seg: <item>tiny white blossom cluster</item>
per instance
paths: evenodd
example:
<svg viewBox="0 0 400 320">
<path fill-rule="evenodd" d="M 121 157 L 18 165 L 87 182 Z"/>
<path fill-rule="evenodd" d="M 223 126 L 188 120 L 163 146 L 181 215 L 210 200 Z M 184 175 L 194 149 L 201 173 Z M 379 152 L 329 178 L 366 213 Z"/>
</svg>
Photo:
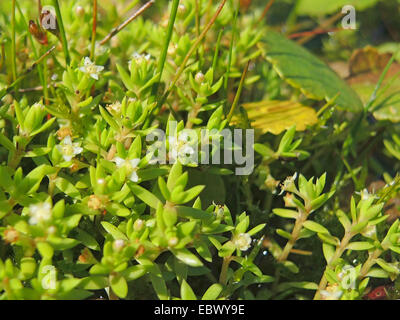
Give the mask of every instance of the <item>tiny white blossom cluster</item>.
<svg viewBox="0 0 400 320">
<path fill-rule="evenodd" d="M 129 67 L 131 67 L 132 62 L 136 62 L 136 64 L 140 64 L 144 61 L 150 61 L 151 55 L 149 54 L 139 54 L 138 52 L 134 52 L 131 57 L 132 58 L 129 62 Z"/>
<path fill-rule="evenodd" d="M 104 70 L 104 67 L 95 65 L 95 63 L 91 61 L 92 60 L 88 57 L 85 57 L 84 61 L 84 65 L 78 69 L 84 73 L 89 74 L 89 76 L 96 80 L 99 80 L 99 76 L 100 72 Z"/>
<path fill-rule="evenodd" d="M 246 251 L 250 248 L 252 240 L 250 235 L 247 233 L 241 233 L 234 239 L 234 243 L 237 248 L 242 251 Z"/>
<path fill-rule="evenodd" d="M 80 143 L 72 143 L 72 141 L 71 136 L 66 136 L 59 145 L 56 146 L 58 150 L 62 155 L 64 160 L 67 161 L 71 161 L 75 156 L 79 154 L 84 150 L 81 146 L 80 148 Z"/>
<path fill-rule="evenodd" d="M 169 159 L 175 161 L 179 160 L 181 162 L 185 164 L 186 164 L 191 161 L 190 160 L 191 156 L 195 154 L 195 150 L 189 145 L 189 135 L 186 133 L 181 133 L 177 139 L 175 136 L 170 136 L 168 137 L 169 143 Z"/>
<path fill-rule="evenodd" d="M 42 203 L 36 204 L 29 206 L 29 216 L 30 214 L 29 224 L 33 225 L 50 220 L 52 214 L 51 210 L 52 208 L 50 204 L 46 202 Z"/>
<path fill-rule="evenodd" d="M 129 179 L 133 182 L 138 182 L 139 178 L 137 174 L 138 166 L 140 159 L 123 159 L 119 157 L 116 157 L 112 160 L 115 162 L 118 169 L 124 167 L 129 175 Z"/>
</svg>

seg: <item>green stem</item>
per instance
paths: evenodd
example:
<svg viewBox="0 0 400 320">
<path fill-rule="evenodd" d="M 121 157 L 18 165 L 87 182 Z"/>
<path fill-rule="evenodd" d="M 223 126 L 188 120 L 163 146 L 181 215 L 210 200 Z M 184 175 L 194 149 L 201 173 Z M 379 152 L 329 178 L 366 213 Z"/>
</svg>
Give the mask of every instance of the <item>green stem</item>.
<svg viewBox="0 0 400 320">
<path fill-rule="evenodd" d="M 7 94 L 11 92 L 13 88 L 19 84 L 24 78 L 38 66 L 38 64 L 42 62 L 55 48 L 55 46 L 54 46 L 50 49 L 43 55 L 37 60 L 22 74 L 11 84 L 6 88 L 1 90 L 0 93 L 0 99 L 1 99 Z"/>
<path fill-rule="evenodd" d="M 332 267 L 332 265 L 337 259 L 341 257 L 344 251 L 345 251 L 348 244 L 355 234 L 351 232 L 346 232 L 340 243 L 340 244 L 336 249 L 334 254 L 328 263 L 325 270 L 327 270 Z M 321 296 L 321 291 L 325 289 L 327 284 L 327 279 L 324 271 L 324 273 L 321 279 L 317 290 L 314 297 L 314 300 L 320 300 Z"/>
<path fill-rule="evenodd" d="M 294 245 L 298 239 L 300 234 L 300 232 L 303 227 L 304 222 L 306 221 L 309 215 L 309 212 L 304 212 L 300 211 L 299 213 L 300 213 L 297 219 L 296 220 L 295 225 L 292 231 L 290 240 L 287 242 L 282 252 L 278 258 L 277 261 L 281 263 L 287 260 L 288 257 Z"/>
<path fill-rule="evenodd" d="M 38 72 L 41 84 L 42 84 L 43 89 L 43 93 L 45 101 L 48 101 L 48 97 L 49 97 L 48 93 L 47 82 L 47 77 L 46 79 L 44 78 L 45 70 L 45 65 L 41 66 L 40 64 L 38 67 Z M 38 51 L 36 47 L 35 42 L 30 32 L 27 33 L 27 34 L 32 47 L 32 49 L 35 60 L 39 60 L 39 56 Z M 29 27 L 27 21 L 26 21 L 20 6 L 19 6 L 18 2 L 16 2 L 16 6 L 20 15 L 20 16 L 26 30 Z"/>
<path fill-rule="evenodd" d="M 233 49 L 235 38 L 235 37 L 237 30 L 236 26 L 237 24 L 237 19 L 239 11 L 240 5 L 238 0 L 237 6 L 235 12 L 233 23 L 232 37 L 231 38 L 229 53 L 228 58 L 227 68 L 224 81 L 224 87 L 226 94 L 226 101 L 228 101 L 228 84 L 232 61 L 233 55 Z"/>
<path fill-rule="evenodd" d="M 225 257 L 223 258 L 223 262 L 220 275 L 219 281 L 222 285 L 226 285 L 227 281 L 227 275 L 229 267 L 230 262 L 232 261 L 232 257 L 230 255 L 229 257 Z"/>
<path fill-rule="evenodd" d="M 381 255 L 383 251 L 380 249 L 376 249 L 371 253 L 370 253 L 368 258 L 366 262 L 363 265 L 360 272 L 360 278 L 365 278 L 365 277 L 371 268 L 375 263 L 377 258 Z"/>
<path fill-rule="evenodd" d="M 222 0 L 222 1 L 213 17 L 206 26 L 200 35 L 192 46 L 181 64 L 179 69 L 172 82 L 161 99 L 159 101 L 156 107 L 156 110 L 159 110 L 169 96 L 172 90 L 183 73 L 189 60 L 200 44 L 216 20 L 223 8 L 227 0 Z M 172 114 L 177 117 L 176 113 L 171 107 L 170 110 Z"/>
<path fill-rule="evenodd" d="M 16 23 L 15 18 L 16 0 L 12 0 L 12 7 L 11 26 L 11 56 L 12 62 L 11 60 L 13 81 L 15 81 L 17 78 L 16 57 L 16 30 L 15 25 Z"/>
<path fill-rule="evenodd" d="M 228 123 L 229 124 L 232 119 L 235 110 L 239 102 L 240 97 L 243 89 L 244 83 L 249 67 L 251 60 L 249 60 L 242 74 L 241 80 L 235 98 L 233 102 L 229 113 L 227 117 Z"/>
<path fill-rule="evenodd" d="M 224 29 L 221 29 L 218 35 L 215 51 L 212 66 L 214 74 L 217 66 L 217 65 L 219 54 L 219 52 L 221 40 L 223 33 Z"/>
<path fill-rule="evenodd" d="M 24 148 L 19 142 L 17 149 L 13 155 L 13 156 L 10 160 L 10 161 L 8 165 L 10 168 L 15 169 L 17 168 L 23 156 L 25 151 L 24 152 Z"/>
<path fill-rule="evenodd" d="M 152 93 L 154 95 L 156 95 L 158 91 L 159 85 L 161 81 L 162 76 L 166 61 L 169 45 L 172 37 L 173 31 L 174 26 L 180 1 L 178 0 L 173 0 L 171 11 L 168 24 L 166 37 L 162 52 L 160 58 L 159 63 L 157 67 L 158 79 L 155 84 L 153 88 Z"/>
<path fill-rule="evenodd" d="M 64 53 L 65 57 L 66 66 L 69 66 L 70 62 L 70 57 L 68 48 L 68 44 L 67 40 L 64 26 L 60 8 L 58 0 L 53 0 L 53 5 L 54 5 L 57 17 L 57 19 L 60 30 L 61 39 Z"/>
</svg>

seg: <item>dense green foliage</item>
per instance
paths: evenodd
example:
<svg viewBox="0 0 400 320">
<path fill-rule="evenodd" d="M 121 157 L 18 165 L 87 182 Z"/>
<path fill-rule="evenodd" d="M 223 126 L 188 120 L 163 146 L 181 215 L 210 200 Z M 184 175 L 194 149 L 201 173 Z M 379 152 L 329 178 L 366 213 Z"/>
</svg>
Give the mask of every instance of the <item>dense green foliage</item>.
<svg viewBox="0 0 400 320">
<path fill-rule="evenodd" d="M 386 21 L 386 30 L 377 41 L 372 35 L 383 27 L 375 9 L 393 14 L 398 1 L 327 1 L 326 7 L 313 0 L 278 0 L 265 10 L 266 1 L 206 0 L 141 1 L 109 0 L 48 0 L 12 0 L 0 2 L 0 299 L 362 299 L 373 287 L 394 282 L 400 272 L 399 177 L 400 144 L 397 46 L 394 22 Z M 239 146 L 222 144 L 223 132 L 255 128 L 254 170 L 246 175 L 236 175 L 241 163 L 212 164 L 181 160 L 192 140 L 181 139 L 190 129 L 203 144 L 231 151 Z M 331 34 L 314 34 L 301 46 L 291 34 L 314 29 L 351 2 L 357 10 L 357 30 L 338 30 Z M 328 66 L 332 62 L 348 63 L 352 71 L 342 78 Z M 162 130 L 169 137 L 164 144 L 148 137 Z M 37 11 L 41 4 L 53 6 L 44 15 Z M 368 51 L 358 50 L 358 59 L 352 52 L 367 45 L 376 46 Z M 168 163 L 156 163 L 155 156 L 166 156 Z M 340 20 L 334 20 L 325 28 L 340 27 Z M 201 129 L 208 129 L 211 134 L 203 138 Z M 127 24 L 123 22 L 140 9 Z"/>
</svg>

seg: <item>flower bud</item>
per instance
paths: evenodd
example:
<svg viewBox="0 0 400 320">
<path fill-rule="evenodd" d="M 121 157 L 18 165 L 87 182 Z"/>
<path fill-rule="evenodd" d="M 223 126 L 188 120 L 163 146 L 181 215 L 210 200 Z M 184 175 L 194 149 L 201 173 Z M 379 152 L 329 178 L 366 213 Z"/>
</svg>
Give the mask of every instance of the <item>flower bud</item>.
<svg viewBox="0 0 400 320">
<path fill-rule="evenodd" d="M 113 248 L 117 251 L 121 251 L 122 249 L 125 245 L 125 241 L 121 239 L 117 239 L 119 240 L 115 240 L 113 244 Z"/>
<path fill-rule="evenodd" d="M 204 81 L 205 77 L 203 73 L 202 72 L 198 72 L 195 77 L 195 80 L 198 84 L 202 84 Z"/>
<path fill-rule="evenodd" d="M 187 10 L 186 6 L 182 4 L 181 3 L 178 7 L 178 15 L 181 17 L 185 15 Z"/>
<path fill-rule="evenodd" d="M 137 219 L 134 223 L 133 227 L 135 231 L 139 231 L 143 228 L 144 224 L 144 221 L 141 219 Z"/>
<path fill-rule="evenodd" d="M 5 230 L 4 235 L 4 239 L 6 243 L 15 243 L 19 238 L 19 232 L 13 228 Z"/>
<path fill-rule="evenodd" d="M 75 9 L 75 13 L 77 16 L 82 18 L 85 14 L 85 9 L 81 6 L 77 6 Z"/>
<path fill-rule="evenodd" d="M 95 195 L 91 195 L 89 198 L 88 202 L 88 206 L 90 209 L 97 210 L 101 208 L 102 206 L 102 201 L 99 197 Z"/>
<path fill-rule="evenodd" d="M 168 245 L 171 247 L 173 247 L 177 245 L 178 243 L 178 238 L 176 237 L 171 237 L 168 241 Z"/>
</svg>

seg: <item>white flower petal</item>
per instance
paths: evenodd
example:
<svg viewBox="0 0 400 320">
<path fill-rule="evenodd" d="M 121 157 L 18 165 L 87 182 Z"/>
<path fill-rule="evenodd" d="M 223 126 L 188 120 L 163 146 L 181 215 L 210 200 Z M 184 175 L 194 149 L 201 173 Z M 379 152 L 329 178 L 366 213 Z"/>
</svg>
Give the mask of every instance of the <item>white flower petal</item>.
<svg viewBox="0 0 400 320">
<path fill-rule="evenodd" d="M 67 136 L 63 139 L 62 144 L 67 145 L 72 145 L 72 141 L 71 136 Z"/>
<path fill-rule="evenodd" d="M 115 157 L 113 160 L 116 164 L 117 168 L 119 168 L 123 166 L 125 162 L 125 160 L 119 157 Z"/>
<path fill-rule="evenodd" d="M 89 57 L 85 57 L 84 61 L 84 65 L 86 66 L 91 65 L 93 65 L 93 63 Z"/>
<path fill-rule="evenodd" d="M 73 152 L 74 150 L 74 155 L 80 154 L 83 150 L 83 148 L 81 147 L 74 147 Z"/>
<path fill-rule="evenodd" d="M 137 168 L 138 165 L 140 161 L 140 159 L 134 159 L 130 160 L 130 163 L 133 168 Z"/>
<path fill-rule="evenodd" d="M 63 155 L 63 159 L 67 162 L 68 162 L 72 160 L 73 156 L 65 155 Z"/>
<path fill-rule="evenodd" d="M 139 180 L 139 178 L 136 172 L 137 171 L 133 171 L 129 178 L 132 182 L 138 182 Z"/>
</svg>

